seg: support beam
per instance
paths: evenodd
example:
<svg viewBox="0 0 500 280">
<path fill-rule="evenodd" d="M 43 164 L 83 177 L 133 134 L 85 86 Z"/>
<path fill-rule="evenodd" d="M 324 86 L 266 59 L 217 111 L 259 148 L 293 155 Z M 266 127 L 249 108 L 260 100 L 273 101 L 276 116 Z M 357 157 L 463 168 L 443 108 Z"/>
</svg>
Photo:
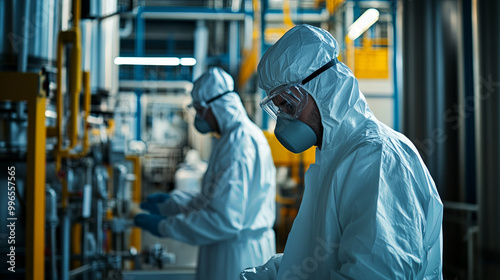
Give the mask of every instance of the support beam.
<svg viewBox="0 0 500 280">
<path fill-rule="evenodd" d="M 45 94 L 39 90 L 39 81 L 40 77 L 38 74 L 30 73 L 0 72 L 0 82 L 6 95 L 2 95 L 1 101 L 6 101 L 27 102 L 28 110 L 28 135 L 27 150 L 26 221 L 26 279 L 35 280 L 40 280 L 44 279 L 45 259 L 44 251 L 45 241 L 45 190 L 46 144 L 45 109 L 46 101 Z"/>
</svg>

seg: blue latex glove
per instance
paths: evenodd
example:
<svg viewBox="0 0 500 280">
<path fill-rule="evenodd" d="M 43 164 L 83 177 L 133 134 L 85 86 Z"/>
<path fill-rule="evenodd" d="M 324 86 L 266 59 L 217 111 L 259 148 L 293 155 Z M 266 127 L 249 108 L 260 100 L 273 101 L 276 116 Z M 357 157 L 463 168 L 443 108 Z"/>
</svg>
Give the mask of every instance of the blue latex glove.
<svg viewBox="0 0 500 280">
<path fill-rule="evenodd" d="M 165 219 L 165 217 L 156 215 L 144 214 L 139 214 L 134 217 L 134 222 L 136 226 L 147 230 L 154 235 L 160 237 L 162 237 L 159 231 L 158 226 L 160 222 L 161 221 Z"/>
<path fill-rule="evenodd" d="M 160 203 L 162 203 L 169 199 L 170 195 L 166 193 L 158 193 L 149 196 L 146 198 L 146 202 L 142 202 L 140 205 L 140 209 L 141 208 L 148 211 L 152 214 L 157 215 L 161 215 L 158 205 Z"/>
</svg>

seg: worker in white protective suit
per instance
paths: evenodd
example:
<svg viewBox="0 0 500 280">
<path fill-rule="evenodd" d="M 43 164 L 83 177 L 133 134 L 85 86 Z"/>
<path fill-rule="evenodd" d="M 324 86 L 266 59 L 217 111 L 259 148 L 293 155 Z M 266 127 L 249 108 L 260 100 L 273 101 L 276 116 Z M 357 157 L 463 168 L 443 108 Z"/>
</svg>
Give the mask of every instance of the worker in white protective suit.
<svg viewBox="0 0 500 280">
<path fill-rule="evenodd" d="M 441 231 L 443 210 L 441 201 L 432 178 L 414 146 L 406 137 L 383 124 L 375 118 L 358 86 L 358 82 L 347 66 L 337 60 L 339 45 L 328 31 L 308 25 L 299 25 L 291 29 L 265 53 L 258 66 L 259 85 L 268 95 L 260 104 L 269 114 L 277 119 L 275 133 L 280 142 L 289 150 L 296 153 L 301 152 L 312 146 L 317 145 L 315 163 L 310 166 L 305 176 L 305 189 L 299 211 L 288 238 L 283 254 L 275 256 L 262 266 L 245 269 L 239 276 L 243 279 L 442 279 L 442 235 Z"/>
<path fill-rule="evenodd" d="M 233 78 L 220 68 L 212 68 L 196 80 L 192 92 L 193 103 L 191 105 L 196 111 L 195 127 L 202 133 L 215 132 L 221 136 L 214 140 L 207 170 L 202 180 L 202 191 L 197 194 L 175 191 L 169 194 L 154 194 L 141 204 L 142 209 L 150 210 L 151 214 L 138 214 L 135 219 L 136 225 L 146 229 L 156 235 L 170 238 L 193 245 L 200 245 L 197 270 L 197 279 L 220 280 L 238 279 L 241 270 L 247 267 L 262 264 L 275 254 L 275 234 L 272 228 L 275 220 L 275 168 L 268 143 L 261 129 L 250 120 L 237 93 L 233 92 Z"/>
</svg>

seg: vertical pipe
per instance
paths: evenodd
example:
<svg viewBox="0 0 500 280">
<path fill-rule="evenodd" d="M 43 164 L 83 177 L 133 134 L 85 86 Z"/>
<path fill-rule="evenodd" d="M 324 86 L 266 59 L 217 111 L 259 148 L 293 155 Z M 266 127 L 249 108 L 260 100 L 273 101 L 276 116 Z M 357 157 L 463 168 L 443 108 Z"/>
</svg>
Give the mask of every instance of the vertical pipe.
<svg viewBox="0 0 500 280">
<path fill-rule="evenodd" d="M 266 22 L 265 17 L 268 7 L 268 0 L 261 0 L 260 10 L 258 10 L 259 5 L 258 4 L 259 0 L 253 0 L 254 4 L 254 21 L 258 17 L 260 25 L 260 40 L 261 50 L 260 55 L 262 56 L 267 50 L 265 39 Z M 260 110 L 262 115 L 262 129 L 267 131 L 269 124 L 269 119 L 268 115 L 264 110 Z M 260 90 L 262 99 L 266 96 L 266 93 L 262 90 Z M 260 61 L 261 56 L 257 59 Z"/>
<path fill-rule="evenodd" d="M 498 207 L 500 200 L 500 132 L 499 128 L 500 122 L 500 67 L 500 16 L 500 3 L 495 0 L 475 0 L 477 24 L 475 30 L 477 34 L 477 41 L 478 75 L 476 83 L 477 119 L 476 125 L 477 141 L 477 165 L 479 209 L 479 244 L 480 279 L 500 279 L 500 222 L 500 207 Z"/>
<path fill-rule="evenodd" d="M 89 229 L 89 224 L 88 220 L 83 222 L 82 233 L 83 244 L 82 249 L 82 257 L 81 255 L 82 261 L 82 265 L 86 265 L 89 264 L 89 257 L 88 253 L 89 245 L 88 235 Z M 88 270 L 87 270 L 83 272 L 83 277 L 82 275 L 83 280 L 87 280 L 88 278 Z"/>
<path fill-rule="evenodd" d="M 27 72 L 28 49 L 29 43 L 29 38 L 30 38 L 29 34 L 30 16 L 31 18 L 30 12 L 31 0 L 24 0 L 24 5 L 25 3 L 22 20 L 23 21 L 22 30 L 22 42 L 20 51 L 18 54 L 18 63 L 17 72 Z M 24 102 L 16 102 L 16 108 L 17 118 L 20 119 L 24 117 Z M 12 130 L 18 130 L 19 123 L 15 122 L 11 122 Z M 11 140 L 15 140 L 10 143 L 15 143 L 16 139 Z M 13 138 L 16 135 L 12 135 Z M 12 17 L 15 18 L 15 16 Z"/>
<path fill-rule="evenodd" d="M 96 253 L 97 251 L 97 255 L 99 258 L 102 254 L 103 250 L 103 239 L 104 241 L 103 234 L 103 230 L 102 226 L 103 220 L 103 203 L 102 199 L 98 199 L 97 201 L 96 212 L 96 236 L 97 248 Z"/>
<path fill-rule="evenodd" d="M 238 62 L 239 42 L 240 38 L 239 29 L 239 21 L 231 21 L 229 25 L 229 73 L 231 76 L 236 78 L 238 75 Z M 233 12 L 239 12 L 241 7 L 241 0 L 233 0 L 231 10 Z"/>
<path fill-rule="evenodd" d="M 141 184 L 142 180 L 141 169 L 141 160 L 139 156 L 128 156 L 125 158 L 133 163 L 133 170 L 135 177 L 133 184 L 132 199 L 133 202 L 139 204 L 141 201 Z M 130 238 L 130 247 L 141 251 L 141 232 L 139 228 L 134 227 L 131 231 Z M 134 267 L 136 264 L 134 261 Z M 134 269 L 138 269 L 135 266 Z"/>
<path fill-rule="evenodd" d="M 206 71 L 206 58 L 208 54 L 208 40 L 209 32 L 204 20 L 198 20 L 197 22 L 196 29 L 194 35 L 194 55 L 197 62 L 194 66 L 193 71 L 193 82 Z"/>
<path fill-rule="evenodd" d="M 48 227 L 50 230 L 51 259 L 51 275 L 53 280 L 57 280 L 57 274 L 56 263 L 57 259 L 56 258 L 57 254 L 56 249 L 56 230 L 58 222 L 57 209 L 57 197 L 55 191 L 51 188 L 47 186 L 46 193 L 46 220 Z"/>
<path fill-rule="evenodd" d="M 73 27 L 71 30 L 71 36 L 65 43 L 72 42 L 69 71 L 70 74 L 69 79 L 69 92 L 71 93 L 70 100 L 71 100 L 70 107 L 71 112 L 68 129 L 70 144 L 68 150 L 73 148 L 76 146 L 78 138 L 78 118 L 80 111 L 80 104 L 79 102 L 82 85 L 82 80 L 81 53 L 82 53 L 80 24 L 81 12 L 81 0 L 73 0 Z M 62 85 L 58 85 L 58 87 Z"/>
<path fill-rule="evenodd" d="M 422 56 L 424 64 L 420 66 L 425 69 L 424 73 L 424 90 L 423 111 L 421 113 L 426 115 L 423 125 L 423 133 L 420 139 L 424 141 L 428 139 L 432 134 L 434 127 L 436 115 L 435 107 L 435 100 L 432 96 L 437 96 L 435 89 L 436 80 L 434 77 L 441 74 L 436 68 L 437 57 L 435 51 L 436 44 L 435 37 L 437 23 L 435 20 L 435 10 L 434 3 L 428 0 L 424 0 L 423 3 L 424 14 L 422 16 L 425 37 L 423 37 L 425 53 Z M 423 156 L 429 169 L 432 173 L 433 178 L 439 187 L 441 182 L 439 179 L 440 172 L 436 169 L 439 164 L 434 158 L 435 146 L 435 141 L 430 140 L 428 146 L 423 146 L 421 150 L 425 155 Z M 419 125 L 417 122 L 415 125 Z"/>
<path fill-rule="evenodd" d="M 394 101 L 394 122 L 393 124 L 396 131 L 400 131 L 400 122 L 399 89 L 399 81 L 401 70 L 401 66 L 397 61 L 401 59 L 399 51 L 399 39 L 398 35 L 399 27 L 398 22 L 399 18 L 397 17 L 398 11 L 398 1 L 393 1 L 392 12 L 392 61 L 393 66 L 392 68 L 392 72 L 394 96 L 393 103 Z"/>
<path fill-rule="evenodd" d="M 431 1 L 432 8 L 434 12 L 434 19 L 436 28 L 434 33 L 435 51 L 434 55 L 436 76 L 433 80 L 433 91 L 436 93 L 434 98 L 428 98 L 433 103 L 435 115 L 433 118 L 433 124 L 429 128 L 429 134 L 432 138 L 437 133 L 445 133 L 446 130 L 444 118 L 447 107 L 445 103 L 449 95 L 455 95 L 451 98 L 456 102 L 458 101 L 457 91 L 452 92 L 446 89 L 452 83 L 454 88 L 458 83 L 457 78 L 458 74 L 455 69 L 454 73 L 455 77 L 451 80 L 446 77 L 451 75 L 450 71 L 446 68 L 446 64 L 452 65 L 447 59 L 445 52 L 452 53 L 456 53 L 456 45 L 448 49 L 446 44 L 450 43 L 450 38 L 446 36 L 445 32 L 449 34 L 457 30 L 449 30 L 446 24 L 449 19 L 443 14 L 443 10 L 449 12 L 448 14 L 456 14 L 456 10 L 448 10 L 448 4 L 456 0 L 447 0 L 445 1 Z M 449 141 L 445 145 L 444 141 L 435 140 L 435 153 L 434 180 L 441 182 L 447 181 L 446 167 L 443 163 L 448 161 L 445 157 L 446 145 L 450 145 Z M 456 67 L 456 55 L 453 59 Z M 456 44 L 456 41 L 451 42 Z"/>
<path fill-rule="evenodd" d="M 474 74 L 477 69 L 473 64 L 473 37 L 472 14 L 472 0 L 461 0 L 460 3 L 462 22 L 461 29 L 462 27 L 462 48 L 461 57 L 462 61 L 461 66 L 461 76 L 463 81 L 462 85 L 461 96 L 462 103 L 460 107 L 462 108 L 465 119 L 460 123 L 461 131 L 462 146 L 464 153 L 461 159 L 461 168 L 463 176 L 463 180 L 462 189 L 464 189 L 465 202 L 473 204 L 477 203 L 476 184 L 476 172 L 475 168 L 476 164 L 475 152 L 475 117 L 473 111 L 475 107 L 474 103 Z"/>
<path fill-rule="evenodd" d="M 62 237 L 61 268 L 61 279 L 65 280 L 69 278 L 69 272 L 70 250 L 70 213 L 69 209 L 64 209 L 62 220 L 61 233 Z"/>
<path fill-rule="evenodd" d="M 231 21 L 229 27 L 229 74 L 233 77 L 237 77 L 238 75 L 238 56 L 239 28 L 239 23 L 236 21 Z"/>
<path fill-rule="evenodd" d="M 58 280 L 57 274 L 56 261 L 57 252 L 56 251 L 56 227 L 52 227 L 50 228 L 51 256 L 51 269 L 52 279 L 54 280 Z"/>
<path fill-rule="evenodd" d="M 245 16 L 244 25 L 244 48 L 245 50 L 249 50 L 252 48 L 253 40 L 253 20 L 251 16 L 247 15 Z"/>
<path fill-rule="evenodd" d="M 143 8 L 139 6 L 137 11 L 136 20 L 136 32 L 135 49 L 135 53 L 136 57 L 144 57 L 145 43 L 144 34 L 145 24 L 145 20 L 143 16 Z M 137 106 L 136 115 L 136 140 L 141 140 L 142 109 L 141 101 L 142 91 L 140 88 L 135 89 Z M 136 65 L 134 68 L 134 79 L 140 81 L 144 80 L 144 66 L 140 65 Z"/>
<path fill-rule="evenodd" d="M 23 21 L 22 30 L 22 42 L 21 51 L 18 55 L 18 72 L 26 72 L 27 70 L 28 49 L 29 41 L 29 34 L 30 16 L 31 18 L 30 11 L 31 1 L 29 0 L 25 0 L 24 2 L 25 4 L 23 16 L 22 21 Z M 15 16 L 12 17 L 15 18 Z"/>
</svg>

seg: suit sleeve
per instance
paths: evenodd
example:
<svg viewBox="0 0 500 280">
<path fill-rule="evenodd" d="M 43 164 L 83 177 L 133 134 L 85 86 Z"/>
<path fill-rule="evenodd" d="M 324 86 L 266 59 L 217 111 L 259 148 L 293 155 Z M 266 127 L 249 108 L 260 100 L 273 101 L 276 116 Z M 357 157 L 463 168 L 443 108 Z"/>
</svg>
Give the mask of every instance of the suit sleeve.
<svg viewBox="0 0 500 280">
<path fill-rule="evenodd" d="M 203 191 L 178 208 L 180 213 L 170 216 L 159 224 L 159 231 L 163 236 L 170 237 L 179 241 L 195 245 L 204 245 L 237 237 L 243 225 L 244 207 L 246 200 L 247 190 L 246 192 L 248 174 L 247 169 L 243 160 L 234 160 L 228 164 L 228 167 L 215 174 L 206 174 L 212 177 L 207 181 L 210 186 L 204 186 Z"/>
<path fill-rule="evenodd" d="M 169 216 L 176 215 L 180 213 L 184 213 L 194 209 L 190 205 L 199 196 L 199 192 L 190 191 L 192 192 L 175 190 L 170 193 L 170 198 L 163 203 L 159 204 L 159 208 L 161 215 L 165 216 Z"/>
</svg>

